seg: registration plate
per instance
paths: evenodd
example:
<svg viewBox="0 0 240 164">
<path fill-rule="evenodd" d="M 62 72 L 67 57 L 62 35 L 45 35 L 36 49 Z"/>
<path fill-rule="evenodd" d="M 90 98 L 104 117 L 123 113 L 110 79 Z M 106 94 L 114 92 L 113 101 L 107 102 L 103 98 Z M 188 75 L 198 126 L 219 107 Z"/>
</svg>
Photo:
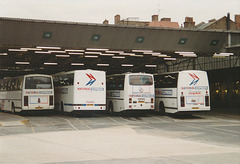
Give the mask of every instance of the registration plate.
<svg viewBox="0 0 240 164">
<path fill-rule="evenodd" d="M 93 104 L 87 104 L 87 106 L 93 106 Z"/>
<path fill-rule="evenodd" d="M 199 109 L 199 107 L 192 107 L 192 109 Z"/>
<path fill-rule="evenodd" d="M 144 103 L 144 101 L 138 101 L 138 103 Z"/>
<path fill-rule="evenodd" d="M 43 109 L 43 107 L 35 107 L 35 109 Z"/>
</svg>

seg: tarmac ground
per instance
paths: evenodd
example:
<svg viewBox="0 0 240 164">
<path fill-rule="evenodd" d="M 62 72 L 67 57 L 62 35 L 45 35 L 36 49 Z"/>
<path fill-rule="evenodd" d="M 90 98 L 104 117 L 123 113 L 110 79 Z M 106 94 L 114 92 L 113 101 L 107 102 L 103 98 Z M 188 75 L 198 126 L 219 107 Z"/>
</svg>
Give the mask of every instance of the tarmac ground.
<svg viewBox="0 0 240 164">
<path fill-rule="evenodd" d="M 199 113 L 192 115 L 184 115 L 176 116 L 172 115 L 162 116 L 152 112 L 129 112 L 112 115 L 107 114 L 103 112 L 96 112 L 72 114 L 62 114 L 51 112 L 32 112 L 16 115 L 0 112 L 0 164 L 6 164 L 16 163 L 29 164 L 39 163 L 50 164 L 74 164 L 78 163 L 83 164 L 94 164 L 98 163 L 107 164 L 119 164 L 126 163 L 141 164 L 145 163 L 152 164 L 164 163 L 179 164 L 240 164 L 240 115 L 237 113 L 233 113 L 212 111 L 207 113 Z"/>
</svg>

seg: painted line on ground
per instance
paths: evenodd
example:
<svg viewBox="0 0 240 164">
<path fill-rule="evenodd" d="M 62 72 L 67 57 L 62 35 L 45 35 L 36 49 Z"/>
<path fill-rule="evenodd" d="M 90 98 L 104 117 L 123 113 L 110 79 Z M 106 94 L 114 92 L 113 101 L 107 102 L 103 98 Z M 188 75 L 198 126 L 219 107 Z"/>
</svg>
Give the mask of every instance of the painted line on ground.
<svg viewBox="0 0 240 164">
<path fill-rule="evenodd" d="M 76 118 L 81 124 L 85 126 L 89 129 L 92 130 L 94 128 L 92 128 L 86 124 L 82 122 L 79 118 Z"/>
</svg>

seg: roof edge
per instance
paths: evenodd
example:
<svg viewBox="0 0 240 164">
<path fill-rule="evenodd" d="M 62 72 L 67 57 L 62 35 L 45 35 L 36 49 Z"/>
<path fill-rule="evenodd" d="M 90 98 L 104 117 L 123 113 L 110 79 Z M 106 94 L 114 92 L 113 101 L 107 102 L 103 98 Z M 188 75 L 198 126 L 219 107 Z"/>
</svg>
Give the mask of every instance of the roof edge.
<svg viewBox="0 0 240 164">
<path fill-rule="evenodd" d="M 140 29 L 144 29 L 161 30 L 179 31 L 200 32 L 211 32 L 228 33 L 239 33 L 240 35 L 240 31 L 232 30 L 219 30 L 215 29 L 213 30 L 209 30 L 203 29 L 205 30 L 199 29 L 192 29 L 178 28 L 160 27 L 141 26 L 120 25 L 109 24 L 91 23 L 74 22 L 68 21 L 47 20 L 33 19 L 21 18 L 20 18 L 0 17 L 0 21 L 16 21 L 25 22 L 42 23 L 59 24 L 77 25 L 90 26 L 110 27 L 125 28 Z"/>
</svg>

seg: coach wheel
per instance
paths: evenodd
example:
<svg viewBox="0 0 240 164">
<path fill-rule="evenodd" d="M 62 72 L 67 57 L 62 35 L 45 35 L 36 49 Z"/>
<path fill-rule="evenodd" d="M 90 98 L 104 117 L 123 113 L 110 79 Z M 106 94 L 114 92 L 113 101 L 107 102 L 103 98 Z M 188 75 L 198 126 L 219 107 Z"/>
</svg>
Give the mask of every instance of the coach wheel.
<svg viewBox="0 0 240 164">
<path fill-rule="evenodd" d="M 113 113 L 113 105 L 111 101 L 108 106 L 108 113 Z"/>
<path fill-rule="evenodd" d="M 61 107 L 60 112 L 64 113 L 64 105 L 62 100 L 61 102 Z"/>
<path fill-rule="evenodd" d="M 165 107 L 163 102 L 160 102 L 159 107 L 159 111 L 160 115 L 165 115 Z"/>
<path fill-rule="evenodd" d="M 11 113 L 14 114 L 15 112 L 15 106 L 13 102 L 12 101 Z"/>
</svg>

